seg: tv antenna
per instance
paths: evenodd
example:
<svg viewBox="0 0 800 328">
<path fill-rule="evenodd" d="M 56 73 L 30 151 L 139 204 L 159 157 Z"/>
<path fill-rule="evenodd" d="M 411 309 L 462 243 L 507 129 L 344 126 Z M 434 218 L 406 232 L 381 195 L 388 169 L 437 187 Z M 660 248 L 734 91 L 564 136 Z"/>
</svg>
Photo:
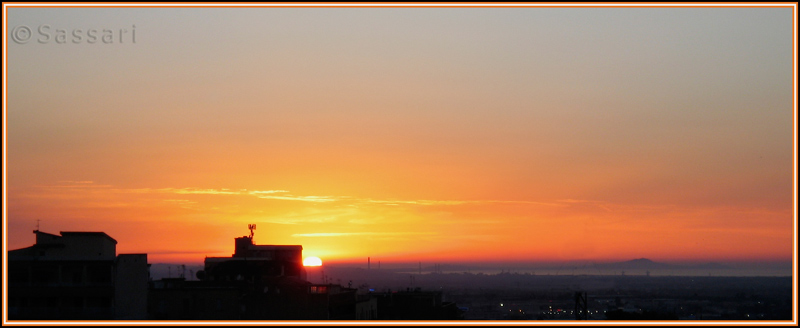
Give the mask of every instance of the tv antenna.
<svg viewBox="0 0 800 328">
<path fill-rule="evenodd" d="M 254 231 L 256 228 L 256 224 L 248 224 L 248 228 L 250 231 L 250 239 L 252 239 L 254 235 Z"/>
</svg>

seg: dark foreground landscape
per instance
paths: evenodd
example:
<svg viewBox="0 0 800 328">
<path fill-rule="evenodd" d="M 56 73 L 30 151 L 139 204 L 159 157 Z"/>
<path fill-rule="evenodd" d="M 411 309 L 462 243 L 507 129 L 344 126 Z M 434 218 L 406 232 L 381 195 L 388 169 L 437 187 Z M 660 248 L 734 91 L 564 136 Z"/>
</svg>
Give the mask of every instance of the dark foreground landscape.
<svg viewBox="0 0 800 328">
<path fill-rule="evenodd" d="M 576 312 L 576 294 L 585 296 L 585 308 L 589 314 L 582 317 L 591 320 L 792 320 L 792 277 L 665 276 L 627 275 L 540 275 L 529 273 L 504 272 L 495 274 L 471 273 L 405 273 L 387 270 L 344 268 L 327 268 L 320 278 L 328 281 L 358 288 L 360 293 L 384 294 L 441 292 L 443 301 L 456 303 L 464 320 L 577 320 Z M 309 279 L 313 278 L 314 272 L 309 272 Z M 578 306 L 578 312 L 584 307 Z"/>
</svg>

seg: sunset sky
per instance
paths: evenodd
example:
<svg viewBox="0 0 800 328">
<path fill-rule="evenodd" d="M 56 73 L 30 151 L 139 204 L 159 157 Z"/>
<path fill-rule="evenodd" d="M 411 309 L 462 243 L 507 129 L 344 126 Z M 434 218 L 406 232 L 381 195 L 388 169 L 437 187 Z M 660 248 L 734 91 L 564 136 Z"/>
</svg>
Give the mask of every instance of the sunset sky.
<svg viewBox="0 0 800 328">
<path fill-rule="evenodd" d="M 439 261 L 512 261 L 625 260 L 644 257 L 660 261 L 790 261 L 795 248 L 795 7 L 751 8 L 533 8 L 7 8 L 6 117 L 6 199 L 5 234 L 8 250 L 32 246 L 38 219 L 41 231 L 103 231 L 118 241 L 118 253 L 147 253 L 150 262 L 202 263 L 204 256 L 231 256 L 234 238 L 249 234 L 247 224 L 257 224 L 255 243 L 304 245 L 304 255 L 330 260 Z M 103 29 L 111 30 L 109 39 L 90 40 L 89 29 L 103 37 Z"/>
</svg>

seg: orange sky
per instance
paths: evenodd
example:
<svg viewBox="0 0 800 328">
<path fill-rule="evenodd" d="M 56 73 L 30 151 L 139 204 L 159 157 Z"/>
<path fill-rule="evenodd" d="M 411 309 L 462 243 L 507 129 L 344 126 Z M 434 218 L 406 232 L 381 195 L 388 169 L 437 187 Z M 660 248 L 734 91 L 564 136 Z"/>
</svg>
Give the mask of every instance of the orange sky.
<svg viewBox="0 0 800 328">
<path fill-rule="evenodd" d="M 258 224 L 254 240 L 260 244 L 302 244 L 305 255 L 340 260 L 374 257 L 402 261 L 496 261 L 624 260 L 645 257 L 656 260 L 790 260 L 795 248 L 795 187 L 794 16 L 790 8 L 392 8 L 251 8 L 247 9 L 135 8 L 9 8 L 8 27 L 32 26 L 34 42 L 8 42 L 6 228 L 8 250 L 32 245 L 37 219 L 43 231 L 105 231 L 119 242 L 118 252 L 147 253 L 151 262 L 201 262 L 204 256 L 226 256 L 233 252 L 233 237 L 248 235 L 247 224 Z M 104 44 L 42 42 L 36 26 L 63 30 L 136 28 L 136 42 Z"/>
</svg>

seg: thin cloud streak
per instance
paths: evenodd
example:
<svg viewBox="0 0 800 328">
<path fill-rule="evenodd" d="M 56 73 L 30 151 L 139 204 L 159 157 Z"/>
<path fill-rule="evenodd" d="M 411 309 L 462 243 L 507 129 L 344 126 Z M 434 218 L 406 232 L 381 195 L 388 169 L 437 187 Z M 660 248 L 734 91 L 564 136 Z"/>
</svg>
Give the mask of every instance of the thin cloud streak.
<svg viewBox="0 0 800 328">
<path fill-rule="evenodd" d="M 69 190 L 73 197 L 79 192 L 105 193 L 164 194 L 189 195 L 209 195 L 246 196 L 279 201 L 297 201 L 313 203 L 344 203 L 353 206 L 365 206 L 374 205 L 395 207 L 400 206 L 444 206 L 487 205 L 496 204 L 541 206 L 564 209 L 577 206 L 594 206 L 606 212 L 616 212 L 670 210 L 675 210 L 677 205 L 669 204 L 658 204 L 660 205 L 614 203 L 600 200 L 582 199 L 559 199 L 548 202 L 525 200 L 441 200 L 421 199 L 409 200 L 360 198 L 348 196 L 293 195 L 287 190 L 278 189 L 270 190 L 254 190 L 242 189 L 234 190 L 226 188 L 217 189 L 209 188 L 151 188 L 121 189 L 108 185 L 102 185 L 96 184 L 92 181 L 59 181 L 59 183 L 71 183 L 67 185 L 55 185 L 39 186 L 39 188 L 50 189 L 57 193 Z M 733 210 L 753 212 L 775 212 L 761 208 L 721 208 L 716 207 L 706 210 Z M 191 204 L 199 204 L 199 202 L 179 202 L 168 200 L 166 201 L 185 206 Z M 296 224 L 296 222 L 274 222 L 282 224 Z"/>
<path fill-rule="evenodd" d="M 317 202 L 333 202 L 339 200 L 335 197 L 325 196 L 294 196 L 289 195 L 285 196 L 258 196 L 258 198 L 264 199 L 287 200 L 294 201 Z"/>
<path fill-rule="evenodd" d="M 336 237 L 359 236 L 394 236 L 417 235 L 434 235 L 437 233 L 427 232 L 348 232 L 344 233 L 317 233 L 297 234 L 293 234 L 292 237 Z"/>
<path fill-rule="evenodd" d="M 264 191 L 251 191 L 250 194 L 264 194 L 281 193 L 287 193 L 290 191 L 282 190 L 268 190 Z"/>
<path fill-rule="evenodd" d="M 408 205 L 431 206 L 451 206 L 471 204 L 524 204 L 563 207 L 571 203 L 604 203 L 599 201 L 581 200 L 559 200 L 554 203 L 520 200 L 434 200 L 426 199 L 410 200 L 357 198 L 346 196 L 321 196 L 315 195 L 299 196 L 293 195 L 287 190 L 249 190 L 245 189 L 235 190 L 225 188 L 219 189 L 205 188 L 163 188 L 155 189 L 149 188 L 127 189 L 116 189 L 109 185 L 92 185 L 97 188 L 108 188 L 110 192 L 131 193 L 170 193 L 184 195 L 248 195 L 263 199 L 324 203 L 341 201 L 345 201 L 360 204 L 375 204 L 391 206 Z M 56 186 L 47 186 L 60 188 L 67 187 L 81 187 L 94 184 L 90 181 L 69 181 L 80 185 Z"/>
</svg>

